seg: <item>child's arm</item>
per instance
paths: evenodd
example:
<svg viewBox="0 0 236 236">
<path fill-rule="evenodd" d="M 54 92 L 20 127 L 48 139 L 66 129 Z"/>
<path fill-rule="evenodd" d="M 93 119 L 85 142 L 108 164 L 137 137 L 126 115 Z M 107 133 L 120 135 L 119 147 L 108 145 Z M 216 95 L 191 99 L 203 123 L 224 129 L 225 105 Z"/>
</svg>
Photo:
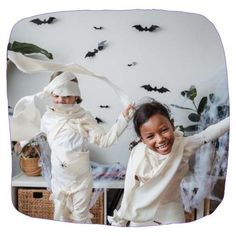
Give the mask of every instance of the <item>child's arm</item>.
<svg viewBox="0 0 236 236">
<path fill-rule="evenodd" d="M 185 155 L 190 156 L 198 149 L 198 148 L 204 144 L 214 140 L 226 133 L 229 129 L 229 123 L 230 125 L 229 118 L 229 117 L 215 124 L 210 126 L 201 132 L 192 136 L 189 136 L 185 138 L 185 150 L 186 150 L 188 154 Z"/>
<path fill-rule="evenodd" d="M 128 121 L 132 118 L 133 115 L 135 110 L 134 105 L 135 104 L 129 104 L 123 111 L 122 113 L 125 119 Z"/>
<path fill-rule="evenodd" d="M 223 120 L 215 124 L 210 126 L 200 133 L 204 136 L 204 143 L 206 143 L 214 140 L 226 133 L 229 129 L 230 122 L 229 117 L 228 117 Z"/>
<path fill-rule="evenodd" d="M 117 121 L 111 128 L 107 133 L 104 129 L 104 128 L 99 125 L 93 126 L 95 125 L 88 126 L 89 140 L 90 142 L 95 144 L 99 146 L 100 147 L 108 147 L 115 143 L 120 135 L 121 135 L 127 126 L 129 121 L 131 118 L 133 109 L 133 105 L 129 105 L 128 107 L 124 109 L 121 115 L 119 116 Z"/>
</svg>

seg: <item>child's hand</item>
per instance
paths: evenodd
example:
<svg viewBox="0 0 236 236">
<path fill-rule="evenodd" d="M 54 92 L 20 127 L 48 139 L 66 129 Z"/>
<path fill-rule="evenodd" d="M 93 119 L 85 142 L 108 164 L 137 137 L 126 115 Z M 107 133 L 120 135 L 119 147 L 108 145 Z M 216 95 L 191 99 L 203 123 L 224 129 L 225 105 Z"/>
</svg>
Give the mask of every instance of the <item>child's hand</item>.
<svg viewBox="0 0 236 236">
<path fill-rule="evenodd" d="M 122 113 L 123 115 L 126 119 L 130 119 L 132 116 L 134 112 L 135 108 L 134 103 L 133 103 L 131 104 L 130 104 L 124 109 Z"/>
</svg>

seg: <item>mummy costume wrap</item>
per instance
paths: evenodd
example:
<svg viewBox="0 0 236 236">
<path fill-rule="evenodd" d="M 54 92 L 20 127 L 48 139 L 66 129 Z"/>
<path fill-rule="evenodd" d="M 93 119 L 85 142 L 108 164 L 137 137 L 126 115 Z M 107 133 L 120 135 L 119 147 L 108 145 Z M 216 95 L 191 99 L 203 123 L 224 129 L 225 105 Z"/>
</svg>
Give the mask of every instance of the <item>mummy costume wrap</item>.
<svg viewBox="0 0 236 236">
<path fill-rule="evenodd" d="M 9 59 L 21 70 L 28 73 L 43 71 L 65 71 L 53 79 L 43 90 L 43 91 L 31 96 L 24 97 L 16 104 L 11 125 L 11 135 L 13 139 L 20 141 L 30 139 L 39 132 L 45 133 L 51 150 L 51 170 L 52 176 L 51 183 L 52 193 L 51 197 L 54 202 L 54 220 L 69 221 L 81 223 L 91 223 L 92 216 L 89 212 L 89 204 L 92 192 L 93 182 L 90 166 L 88 143 L 93 143 L 101 147 L 107 147 L 115 143 L 126 127 L 128 123 L 129 117 L 125 117 L 121 114 L 116 122 L 107 133 L 97 122 L 88 111 L 84 110 L 79 104 L 55 104 L 46 111 L 42 117 L 39 110 L 36 105 L 35 100 L 47 97 L 52 94 L 60 96 L 80 96 L 78 84 L 72 81 L 75 77 L 75 73 L 91 75 L 107 82 L 116 91 L 124 105 L 128 104 L 128 97 L 116 86 L 109 81 L 104 77 L 98 76 L 78 65 L 63 65 L 55 64 L 26 57 L 19 53 L 9 52 Z"/>
<path fill-rule="evenodd" d="M 189 160 L 200 146 L 206 143 L 216 139 L 225 133 L 229 130 L 229 117 L 216 124 L 211 126 L 199 133 L 188 137 L 184 137 L 181 131 L 175 131 L 175 140 L 170 154 L 166 155 L 161 155 L 149 149 L 145 144 L 141 143 L 139 144 L 132 150 L 126 173 L 124 194 L 120 209 L 114 211 L 113 217 L 108 217 L 109 222 L 113 225 L 118 226 L 126 226 L 129 221 L 130 226 L 143 226 L 163 224 L 180 223 L 185 222 L 184 210 L 181 198 L 180 187 L 180 182 L 189 170 Z"/>
<path fill-rule="evenodd" d="M 52 180 L 51 179 L 52 195 L 55 205 L 55 212 L 54 219 L 64 221 L 72 220 L 73 222 L 86 223 L 90 222 L 91 215 L 89 212 L 89 204 L 92 192 L 93 180 L 90 168 L 88 142 L 96 144 L 101 147 L 107 147 L 113 144 L 121 134 L 128 124 L 122 114 L 118 119 L 117 123 L 113 126 L 109 132 L 105 132 L 103 128 L 97 124 L 96 120 L 92 117 L 90 113 L 86 111 L 77 104 L 72 105 L 74 106 L 64 108 L 56 106 L 52 109 L 48 109 L 42 118 L 41 129 L 47 136 L 48 142 L 51 148 Z"/>
</svg>

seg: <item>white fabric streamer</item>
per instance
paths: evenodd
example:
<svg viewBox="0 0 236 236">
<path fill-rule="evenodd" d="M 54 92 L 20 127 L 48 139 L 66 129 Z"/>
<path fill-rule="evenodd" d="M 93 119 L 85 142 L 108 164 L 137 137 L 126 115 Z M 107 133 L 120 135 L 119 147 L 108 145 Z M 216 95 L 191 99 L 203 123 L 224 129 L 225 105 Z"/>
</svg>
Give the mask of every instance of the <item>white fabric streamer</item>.
<svg viewBox="0 0 236 236">
<path fill-rule="evenodd" d="M 8 58 L 16 65 L 18 69 L 26 73 L 44 72 L 49 71 L 61 71 L 75 73 L 73 74 L 87 75 L 100 79 L 107 83 L 116 92 L 120 98 L 124 106 L 126 106 L 131 103 L 131 102 L 128 96 L 124 93 L 122 89 L 117 86 L 113 83 L 107 78 L 106 77 L 97 75 L 78 64 L 66 64 L 68 65 L 60 64 L 52 63 L 52 62 L 35 59 L 24 56 L 23 54 L 11 51 L 8 51 Z"/>
<path fill-rule="evenodd" d="M 23 54 L 11 51 L 8 51 L 8 57 L 16 66 L 20 70 L 26 73 L 31 73 L 51 71 L 64 71 L 64 73 L 58 76 L 45 87 L 42 92 L 29 96 L 25 97 L 18 101 L 16 105 L 14 110 L 14 114 L 10 121 L 11 125 L 11 139 L 17 141 L 28 140 L 39 133 L 40 122 L 41 116 L 39 109 L 36 107 L 35 102 L 36 98 L 43 99 L 48 96 L 53 92 L 58 93 L 62 96 L 65 96 L 65 92 L 64 87 L 67 87 L 70 93 L 69 95 L 76 95 L 80 96 L 79 88 L 77 89 L 75 88 L 79 86 L 73 86 L 69 85 L 71 80 L 75 78 L 75 74 L 88 75 L 102 80 L 108 84 L 116 93 L 119 97 L 124 107 L 128 106 L 131 102 L 129 98 L 121 89 L 106 78 L 106 77 L 97 75 L 83 67 L 77 64 L 67 64 L 67 65 L 52 63 L 52 62 L 35 59 L 24 56 Z M 26 130 L 22 134 L 22 126 Z M 67 86 L 64 85 L 68 82 Z"/>
</svg>

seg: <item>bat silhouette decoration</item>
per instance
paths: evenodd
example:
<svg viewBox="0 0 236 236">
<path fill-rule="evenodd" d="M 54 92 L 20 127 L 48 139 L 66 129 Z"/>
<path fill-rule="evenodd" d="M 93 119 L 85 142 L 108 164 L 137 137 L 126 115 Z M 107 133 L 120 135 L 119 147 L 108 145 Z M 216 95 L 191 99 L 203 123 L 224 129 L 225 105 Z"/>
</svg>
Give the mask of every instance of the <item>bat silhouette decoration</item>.
<svg viewBox="0 0 236 236">
<path fill-rule="evenodd" d="M 104 28 L 102 26 L 98 27 L 94 26 L 93 28 L 97 30 L 102 30 Z"/>
<path fill-rule="evenodd" d="M 108 105 L 100 105 L 100 108 L 110 108 L 110 106 Z"/>
<path fill-rule="evenodd" d="M 101 118 L 96 117 L 95 118 L 98 124 L 99 123 L 103 123 L 105 122 L 100 119 Z"/>
<path fill-rule="evenodd" d="M 29 22 L 32 22 L 38 25 L 45 24 L 49 24 L 54 23 L 52 22 L 56 20 L 56 18 L 54 17 L 50 17 L 47 19 L 41 20 L 38 18 L 32 20 Z"/>
<path fill-rule="evenodd" d="M 98 45 L 97 49 L 95 49 L 92 51 L 88 51 L 85 56 L 85 58 L 88 57 L 94 57 L 98 52 L 99 51 L 103 50 L 104 49 L 106 45 L 104 44 L 106 44 L 106 40 L 99 42 Z"/>
<path fill-rule="evenodd" d="M 138 62 L 133 62 L 126 65 L 130 67 L 132 66 L 135 66 L 137 63 Z"/>
<path fill-rule="evenodd" d="M 155 87 L 157 86 L 153 87 L 149 84 L 145 85 L 141 86 L 141 87 L 150 92 L 151 91 L 153 91 L 161 93 L 169 92 L 171 91 L 166 88 L 162 86 L 163 87 L 159 88 Z"/>
<path fill-rule="evenodd" d="M 94 51 L 88 51 L 86 55 L 85 54 L 85 58 L 88 57 L 94 57 L 95 55 L 98 51 L 97 49 L 94 49 Z"/>
<path fill-rule="evenodd" d="M 131 26 L 137 29 L 139 31 L 147 31 L 152 32 L 159 28 L 160 28 L 160 27 L 156 25 L 152 25 L 149 27 L 142 27 L 140 24 L 138 25 Z"/>
</svg>

